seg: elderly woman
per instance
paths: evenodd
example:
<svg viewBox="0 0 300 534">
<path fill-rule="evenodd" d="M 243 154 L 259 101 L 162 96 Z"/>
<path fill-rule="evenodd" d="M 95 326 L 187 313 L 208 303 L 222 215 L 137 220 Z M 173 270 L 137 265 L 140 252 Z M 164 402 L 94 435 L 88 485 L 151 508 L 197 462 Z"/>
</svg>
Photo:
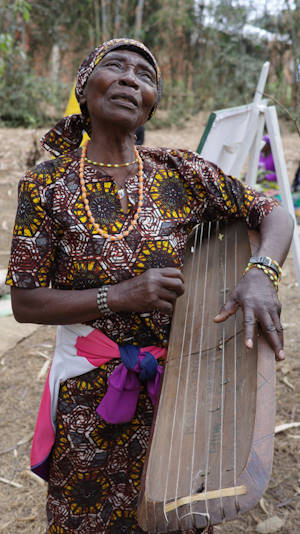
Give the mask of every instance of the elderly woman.
<svg viewBox="0 0 300 534">
<path fill-rule="evenodd" d="M 290 243 L 293 223 L 283 209 L 193 153 L 186 150 L 135 148 L 135 130 L 154 114 L 161 94 L 160 72 L 154 56 L 142 43 L 128 39 L 115 39 L 96 48 L 85 60 L 79 70 L 75 92 L 83 114 L 68 117 L 59 122 L 43 139 L 44 146 L 57 157 L 30 170 L 20 182 L 19 199 L 7 283 L 11 285 L 14 315 L 18 321 L 58 325 L 55 354 L 40 408 L 32 450 L 32 469 L 49 482 L 47 510 L 49 533 L 140 533 L 136 518 L 136 505 L 161 370 L 156 361 L 162 362 L 166 355 L 171 317 L 176 300 L 184 291 L 182 268 L 187 236 L 194 225 L 205 220 L 244 218 L 250 227 L 259 228 L 261 235 L 259 257 L 272 257 L 271 268 L 249 268 L 215 320 L 222 321 L 242 306 L 245 320 L 245 343 L 251 349 L 255 323 L 259 322 L 279 361 L 284 358 L 279 303 L 275 286 Z M 80 149 L 83 130 L 90 134 L 90 142 Z M 263 267 L 256 262 L 249 267 Z"/>
</svg>

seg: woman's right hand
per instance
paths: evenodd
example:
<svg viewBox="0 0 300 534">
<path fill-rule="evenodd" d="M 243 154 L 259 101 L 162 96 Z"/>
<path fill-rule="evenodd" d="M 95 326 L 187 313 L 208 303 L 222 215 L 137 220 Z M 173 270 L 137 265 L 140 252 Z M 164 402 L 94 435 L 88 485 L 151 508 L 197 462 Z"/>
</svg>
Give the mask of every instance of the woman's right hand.
<svg viewBox="0 0 300 534">
<path fill-rule="evenodd" d="M 132 312 L 143 313 L 157 310 L 164 314 L 171 316 L 173 312 L 176 298 L 184 293 L 184 280 L 183 275 L 177 268 L 169 267 L 164 268 L 151 268 L 140 275 L 112 286 L 109 289 L 107 297 L 108 307 L 115 312 Z"/>
</svg>

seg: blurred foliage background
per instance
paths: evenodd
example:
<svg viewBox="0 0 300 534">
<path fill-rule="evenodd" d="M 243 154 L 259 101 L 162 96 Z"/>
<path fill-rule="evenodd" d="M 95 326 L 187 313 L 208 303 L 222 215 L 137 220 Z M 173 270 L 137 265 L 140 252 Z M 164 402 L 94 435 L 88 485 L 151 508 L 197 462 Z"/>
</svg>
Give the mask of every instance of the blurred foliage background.
<svg viewBox="0 0 300 534">
<path fill-rule="evenodd" d="M 251 0 L 37 0 L 0 0 L 0 125 L 39 127 L 62 116 L 80 62 L 91 49 L 103 41 L 115 37 L 135 37 L 145 42 L 155 54 L 161 67 L 164 81 L 164 95 L 160 107 L 161 111 L 154 119 L 154 127 L 179 124 L 191 115 L 201 110 L 210 110 L 244 104 L 252 100 L 262 64 L 268 60 L 272 63 L 266 92 L 282 103 L 279 112 L 288 118 L 289 114 L 299 121 L 300 115 L 300 0 L 280 0 L 277 10 L 271 9 L 274 2 Z"/>
</svg>

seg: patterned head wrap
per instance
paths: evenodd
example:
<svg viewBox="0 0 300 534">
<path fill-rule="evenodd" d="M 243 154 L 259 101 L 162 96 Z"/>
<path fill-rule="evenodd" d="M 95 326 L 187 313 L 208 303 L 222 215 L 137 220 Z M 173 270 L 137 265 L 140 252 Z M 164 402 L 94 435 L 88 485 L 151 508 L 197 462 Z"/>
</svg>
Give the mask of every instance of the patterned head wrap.
<svg viewBox="0 0 300 534">
<path fill-rule="evenodd" d="M 154 106 L 149 115 L 148 120 L 152 117 L 158 105 L 162 91 L 162 81 L 159 67 L 154 57 L 148 48 L 141 42 L 131 39 L 122 38 L 108 41 L 93 50 L 83 62 L 78 71 L 75 93 L 78 103 L 84 94 L 84 90 L 89 77 L 94 69 L 107 53 L 116 49 L 127 49 L 141 54 L 153 67 L 156 73 L 156 79 L 158 96 Z M 90 135 L 91 131 L 91 127 L 90 120 L 86 106 L 81 106 L 81 114 L 74 114 L 63 118 L 50 130 L 44 136 L 41 141 L 42 146 L 56 156 L 67 153 L 72 150 L 80 146 L 84 130 Z"/>
</svg>

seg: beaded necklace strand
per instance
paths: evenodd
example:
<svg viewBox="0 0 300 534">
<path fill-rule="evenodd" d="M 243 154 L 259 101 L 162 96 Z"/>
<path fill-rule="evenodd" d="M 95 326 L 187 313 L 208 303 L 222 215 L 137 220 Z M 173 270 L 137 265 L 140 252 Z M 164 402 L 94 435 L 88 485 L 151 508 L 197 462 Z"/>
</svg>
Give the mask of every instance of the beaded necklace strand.
<svg viewBox="0 0 300 534">
<path fill-rule="evenodd" d="M 138 170 L 139 192 L 138 206 L 132 221 L 127 230 L 119 234 L 111 235 L 101 229 L 98 223 L 96 223 L 91 211 L 87 197 L 87 190 L 85 185 L 84 174 L 84 164 L 87 152 L 88 142 L 83 146 L 80 162 L 79 173 L 81 192 L 82 197 L 87 216 L 89 221 L 93 226 L 96 232 L 102 237 L 111 241 L 121 240 L 129 235 L 129 233 L 133 230 L 137 223 L 138 218 L 142 210 L 143 202 L 143 162 L 137 151 L 136 147 L 134 147 L 135 155 L 138 162 Z"/>
<path fill-rule="evenodd" d="M 136 157 L 135 160 L 131 162 L 121 163 L 120 164 L 104 163 L 90 160 L 89 158 L 85 157 L 84 160 L 87 163 L 97 166 L 101 167 L 116 168 L 132 166 L 134 164 L 138 162 L 138 160 Z"/>
</svg>

